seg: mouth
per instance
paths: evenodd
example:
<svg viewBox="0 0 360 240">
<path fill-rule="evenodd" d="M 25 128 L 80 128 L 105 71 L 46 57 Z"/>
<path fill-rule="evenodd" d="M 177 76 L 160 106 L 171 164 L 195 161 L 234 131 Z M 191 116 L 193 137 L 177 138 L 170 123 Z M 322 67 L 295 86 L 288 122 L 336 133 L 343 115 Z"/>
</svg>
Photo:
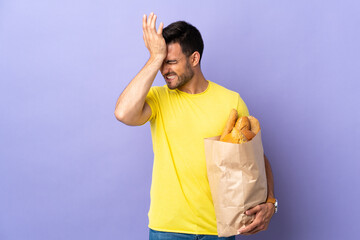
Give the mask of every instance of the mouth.
<svg viewBox="0 0 360 240">
<path fill-rule="evenodd" d="M 165 80 L 168 82 L 170 82 L 175 79 L 177 75 L 172 73 L 168 74 L 165 75 Z"/>
</svg>

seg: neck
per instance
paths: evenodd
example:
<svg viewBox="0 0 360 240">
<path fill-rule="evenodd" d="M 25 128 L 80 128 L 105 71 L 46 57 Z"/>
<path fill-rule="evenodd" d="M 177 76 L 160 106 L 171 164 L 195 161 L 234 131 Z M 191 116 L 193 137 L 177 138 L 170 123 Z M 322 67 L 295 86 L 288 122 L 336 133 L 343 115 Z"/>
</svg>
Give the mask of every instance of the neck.
<svg viewBox="0 0 360 240">
<path fill-rule="evenodd" d="M 178 88 L 178 90 L 191 94 L 196 94 L 204 92 L 207 88 L 209 83 L 208 82 L 205 78 L 203 74 L 200 69 L 194 69 L 194 75 L 192 79 L 184 85 L 182 87 Z"/>
</svg>

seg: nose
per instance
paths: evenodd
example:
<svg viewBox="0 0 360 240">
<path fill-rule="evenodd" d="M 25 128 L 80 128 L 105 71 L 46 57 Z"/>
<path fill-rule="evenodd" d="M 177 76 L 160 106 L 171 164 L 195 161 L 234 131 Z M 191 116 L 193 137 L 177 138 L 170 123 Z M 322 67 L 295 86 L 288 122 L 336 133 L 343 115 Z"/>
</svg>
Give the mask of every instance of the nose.
<svg viewBox="0 0 360 240">
<path fill-rule="evenodd" d="M 160 70 L 163 75 L 169 72 L 170 72 L 171 69 L 170 68 L 169 64 L 168 64 L 164 62 L 161 67 Z"/>
</svg>

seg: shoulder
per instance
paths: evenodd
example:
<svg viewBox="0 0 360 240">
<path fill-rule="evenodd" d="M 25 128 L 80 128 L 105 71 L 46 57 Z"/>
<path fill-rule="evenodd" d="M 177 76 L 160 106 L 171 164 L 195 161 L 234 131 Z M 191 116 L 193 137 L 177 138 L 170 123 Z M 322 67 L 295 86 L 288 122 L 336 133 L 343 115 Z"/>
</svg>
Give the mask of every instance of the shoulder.
<svg viewBox="0 0 360 240">
<path fill-rule="evenodd" d="M 230 111 L 230 109 L 234 108 L 238 110 L 239 115 L 244 116 L 250 115 L 249 114 L 248 109 L 244 101 L 238 92 L 228 89 L 218 84 L 212 82 L 213 91 L 217 97 L 218 101 L 224 106 L 228 106 L 229 109 L 226 110 Z"/>
<path fill-rule="evenodd" d="M 166 86 L 168 85 L 164 85 L 162 86 L 152 86 L 150 89 L 150 91 L 157 92 L 159 94 L 168 94 L 174 91 L 172 90 L 171 90 Z"/>
<path fill-rule="evenodd" d="M 225 87 L 213 82 L 209 81 L 211 85 L 211 86 L 215 92 L 220 94 L 229 96 L 230 97 L 237 97 L 235 98 L 239 97 L 239 93 L 236 92 L 227 88 L 225 88 Z"/>
<path fill-rule="evenodd" d="M 159 93 L 164 91 L 164 86 L 152 86 L 150 89 L 151 92 L 154 92 Z"/>
<path fill-rule="evenodd" d="M 166 85 L 164 86 L 152 86 L 149 91 L 148 96 L 160 97 L 166 95 L 170 94 L 169 93 L 169 90 Z"/>
</svg>

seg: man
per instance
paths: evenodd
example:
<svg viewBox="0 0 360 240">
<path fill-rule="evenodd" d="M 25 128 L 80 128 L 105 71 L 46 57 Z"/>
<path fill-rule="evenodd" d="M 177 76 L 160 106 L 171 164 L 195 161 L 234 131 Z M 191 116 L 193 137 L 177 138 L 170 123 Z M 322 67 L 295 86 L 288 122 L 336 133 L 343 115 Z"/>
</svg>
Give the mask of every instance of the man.
<svg viewBox="0 0 360 240">
<path fill-rule="evenodd" d="M 137 126 L 150 121 L 154 152 L 154 159 L 149 216 L 150 240 L 160 239 L 197 239 L 201 235 L 201 239 L 235 239 L 235 237 L 223 238 L 217 238 L 216 221 L 206 170 L 204 147 L 204 138 L 220 135 L 232 108 L 238 109 L 239 116 L 249 115 L 247 107 L 238 94 L 210 81 L 206 80 L 201 70 L 200 63 L 203 50 L 203 43 L 200 32 L 194 26 L 182 21 L 176 22 L 163 29 L 164 24 L 160 23 L 158 30 L 155 29 L 157 16 L 152 13 L 148 16 L 143 15 L 143 36 L 145 44 L 150 53 L 150 57 L 146 64 L 123 91 L 116 104 L 115 115 L 118 120 L 128 125 Z M 246 214 L 255 216 L 253 223 L 243 229 L 239 229 L 239 233 L 246 235 L 252 234 L 266 229 L 275 210 L 274 204 L 266 202 L 248 210 Z M 265 156 L 265 162 L 268 184 L 268 198 L 271 202 L 274 197 L 272 172 L 269 163 Z M 165 79 L 167 86 L 159 87 L 151 87 L 156 75 L 159 70 Z"/>
</svg>

